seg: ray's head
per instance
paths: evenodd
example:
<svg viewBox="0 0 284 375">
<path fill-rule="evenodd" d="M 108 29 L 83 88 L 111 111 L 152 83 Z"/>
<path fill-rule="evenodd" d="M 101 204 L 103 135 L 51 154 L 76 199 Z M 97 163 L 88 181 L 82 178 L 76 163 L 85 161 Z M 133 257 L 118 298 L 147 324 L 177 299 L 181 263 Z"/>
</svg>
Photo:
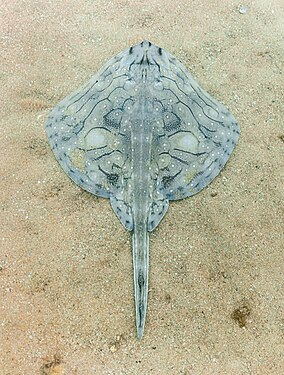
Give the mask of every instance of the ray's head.
<svg viewBox="0 0 284 375">
<path fill-rule="evenodd" d="M 141 43 L 131 46 L 128 50 L 128 54 L 126 54 L 123 62 L 126 66 L 130 67 L 134 64 L 143 65 L 148 65 L 169 66 L 169 54 L 163 48 L 159 47 L 147 40 L 143 40 Z"/>
</svg>

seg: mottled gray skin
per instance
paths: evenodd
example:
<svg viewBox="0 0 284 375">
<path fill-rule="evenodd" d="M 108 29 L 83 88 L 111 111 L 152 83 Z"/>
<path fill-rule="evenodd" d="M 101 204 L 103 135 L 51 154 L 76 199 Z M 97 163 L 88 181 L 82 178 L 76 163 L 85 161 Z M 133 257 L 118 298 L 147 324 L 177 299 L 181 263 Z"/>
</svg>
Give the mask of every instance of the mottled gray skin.
<svg viewBox="0 0 284 375">
<path fill-rule="evenodd" d="M 218 102 L 201 88 L 182 64 L 171 54 L 147 41 L 143 42 L 123 51 L 106 63 L 98 73 L 84 86 L 58 104 L 51 113 L 47 122 L 46 129 L 51 146 L 59 163 L 72 180 L 84 189 L 98 196 L 110 198 L 112 207 L 118 217 L 126 229 L 132 232 L 137 336 L 141 339 L 144 329 L 147 303 L 148 283 L 149 233 L 157 226 L 167 211 L 170 200 L 180 199 L 196 194 L 214 179 L 226 163 L 239 137 L 239 126 L 234 118 L 223 105 Z"/>
</svg>

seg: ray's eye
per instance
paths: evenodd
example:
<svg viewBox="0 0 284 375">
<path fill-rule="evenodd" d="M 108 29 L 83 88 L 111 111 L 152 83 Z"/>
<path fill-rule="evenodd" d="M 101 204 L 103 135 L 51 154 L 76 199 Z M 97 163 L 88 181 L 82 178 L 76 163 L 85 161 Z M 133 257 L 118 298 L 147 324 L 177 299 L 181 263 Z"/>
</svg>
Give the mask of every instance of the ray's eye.
<svg viewBox="0 0 284 375">
<path fill-rule="evenodd" d="M 119 128 L 122 116 L 122 111 L 119 109 L 115 109 L 110 112 L 106 114 L 103 118 L 104 124 L 105 127 L 110 128 Z"/>
<path fill-rule="evenodd" d="M 172 176 L 168 175 L 170 176 L 163 176 L 162 181 L 163 186 L 166 188 L 170 186 L 173 181 L 175 177 L 176 176 Z"/>
<path fill-rule="evenodd" d="M 111 173 L 107 175 L 107 179 L 109 183 L 110 184 L 114 186 L 116 186 L 118 182 L 119 178 L 119 175 L 114 173 Z"/>
<path fill-rule="evenodd" d="M 181 126 L 181 121 L 179 117 L 173 113 L 171 112 L 166 112 L 163 117 L 164 122 L 165 130 L 169 132 L 173 132 L 179 130 Z"/>
</svg>

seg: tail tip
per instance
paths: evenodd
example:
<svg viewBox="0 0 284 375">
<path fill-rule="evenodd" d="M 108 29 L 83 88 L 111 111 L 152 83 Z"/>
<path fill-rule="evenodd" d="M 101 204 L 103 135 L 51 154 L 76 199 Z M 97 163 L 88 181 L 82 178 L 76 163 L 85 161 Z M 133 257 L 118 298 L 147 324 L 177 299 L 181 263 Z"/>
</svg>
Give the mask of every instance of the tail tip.
<svg viewBox="0 0 284 375">
<path fill-rule="evenodd" d="M 137 326 L 137 337 L 139 340 L 142 339 L 144 331 L 144 325 L 142 326 Z"/>
</svg>

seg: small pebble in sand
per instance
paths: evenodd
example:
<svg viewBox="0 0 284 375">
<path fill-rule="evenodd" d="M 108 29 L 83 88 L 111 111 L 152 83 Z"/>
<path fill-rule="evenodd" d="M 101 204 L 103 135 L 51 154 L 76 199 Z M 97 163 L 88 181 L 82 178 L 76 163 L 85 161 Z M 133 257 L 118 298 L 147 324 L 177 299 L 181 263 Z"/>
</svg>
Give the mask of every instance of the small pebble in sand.
<svg viewBox="0 0 284 375">
<path fill-rule="evenodd" d="M 117 351 L 117 347 L 114 345 L 113 345 L 110 347 L 110 351 L 113 353 Z"/>
<path fill-rule="evenodd" d="M 238 9 L 240 14 L 245 14 L 249 12 L 249 7 L 246 5 L 240 5 Z"/>
</svg>

